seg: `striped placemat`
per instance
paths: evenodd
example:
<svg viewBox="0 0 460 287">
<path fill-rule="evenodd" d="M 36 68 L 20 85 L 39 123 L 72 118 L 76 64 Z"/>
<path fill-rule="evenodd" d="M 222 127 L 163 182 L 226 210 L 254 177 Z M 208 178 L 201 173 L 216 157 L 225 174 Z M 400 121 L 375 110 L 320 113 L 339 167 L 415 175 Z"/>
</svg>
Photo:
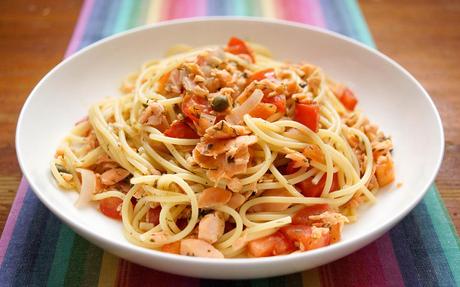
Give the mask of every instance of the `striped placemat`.
<svg viewBox="0 0 460 287">
<path fill-rule="evenodd" d="M 355 253 L 330 264 L 311 270 L 286 276 L 246 281 L 223 281 L 194 279 L 160 272 L 137 265 L 116 257 L 98 248 L 76 234 L 60 221 L 44 207 L 23 180 L 20 186 L 0 241 L 0 286 L 204 286 L 405 286 L 460 286 L 460 246 L 458 237 L 436 189 L 433 185 L 422 202 L 399 224 L 378 240 Z M 364 19 L 355 0 L 159 0 L 86 0 L 83 5 L 78 23 L 67 51 L 66 56 L 87 45 L 112 34 L 137 26 L 175 18 L 214 15 L 258 16 L 285 19 L 327 28 L 356 39 L 370 46 L 375 46 Z"/>
</svg>

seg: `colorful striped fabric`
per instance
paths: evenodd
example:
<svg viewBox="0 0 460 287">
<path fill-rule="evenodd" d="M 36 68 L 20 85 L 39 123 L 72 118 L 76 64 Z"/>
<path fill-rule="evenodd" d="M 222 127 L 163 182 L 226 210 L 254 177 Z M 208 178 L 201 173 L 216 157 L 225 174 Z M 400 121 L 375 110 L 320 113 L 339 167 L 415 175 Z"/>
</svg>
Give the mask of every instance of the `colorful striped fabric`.
<svg viewBox="0 0 460 287">
<path fill-rule="evenodd" d="M 355 253 L 330 264 L 311 270 L 291 275 L 266 279 L 242 281 L 223 281 L 194 279 L 164 273 L 142 267 L 116 257 L 100 249 L 74 233 L 45 208 L 23 180 L 20 186 L 9 217 L 0 241 L 0 286 L 170 286 L 392 286 L 460 286 L 460 250 L 458 237 L 435 187 L 431 187 L 424 199 L 403 221 L 378 240 Z M 356 39 L 370 46 L 375 46 L 358 6 L 354 0 L 232 0 L 169 0 L 85 0 L 79 20 L 68 48 L 66 56 L 87 45 L 112 34 L 137 26 L 175 18 L 214 15 L 258 16 L 285 19 L 327 28 Z"/>
</svg>

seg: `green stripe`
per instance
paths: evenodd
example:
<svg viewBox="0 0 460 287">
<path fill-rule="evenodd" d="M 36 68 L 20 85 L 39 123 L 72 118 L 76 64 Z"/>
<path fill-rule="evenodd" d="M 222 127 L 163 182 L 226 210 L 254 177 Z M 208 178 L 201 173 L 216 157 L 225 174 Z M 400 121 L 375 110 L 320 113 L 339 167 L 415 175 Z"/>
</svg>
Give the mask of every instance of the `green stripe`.
<svg viewBox="0 0 460 287">
<path fill-rule="evenodd" d="M 351 22 L 356 31 L 359 41 L 375 49 L 376 45 L 374 41 L 368 28 L 368 26 L 356 0 L 345 0 L 345 4 L 351 18 Z"/>
<path fill-rule="evenodd" d="M 121 32 L 127 29 L 130 22 L 131 22 L 130 19 L 132 19 L 132 13 L 134 6 L 135 1 L 127 0 L 122 0 L 120 7 L 118 10 L 118 14 L 113 27 L 112 29 L 112 33 L 114 34 L 120 32 Z"/>
<path fill-rule="evenodd" d="M 427 193 L 424 199 L 424 203 L 425 203 L 433 225 L 444 254 L 447 260 L 454 279 L 459 287 L 460 285 L 460 242 L 454 226 L 438 192 L 434 184 Z"/>
<path fill-rule="evenodd" d="M 148 9 L 150 1 L 148 0 L 132 0 L 136 3 L 132 12 L 132 17 L 131 15 L 130 20 L 127 26 L 130 28 L 132 28 L 145 24 L 146 18 L 148 14 Z"/>
<path fill-rule="evenodd" d="M 246 1 L 248 13 L 248 16 L 257 16 L 259 17 L 263 16 L 262 13 L 261 0 L 249 0 L 247 1 Z M 263 0 L 266 1 L 268 0 Z"/>
<path fill-rule="evenodd" d="M 101 263 L 102 263 L 103 250 L 92 244 L 89 243 L 87 253 L 88 255 L 84 264 L 85 269 L 83 278 L 80 286 L 97 286 L 99 279 Z"/>
<path fill-rule="evenodd" d="M 64 281 L 65 286 L 76 286 L 74 287 L 82 286 L 82 282 L 84 275 L 84 271 L 87 253 L 88 249 L 89 249 L 90 243 L 81 237 L 77 235 L 75 238 L 71 255 L 72 260 L 69 263 L 66 276 Z"/>
<path fill-rule="evenodd" d="M 236 16 L 247 16 L 248 14 L 247 6 L 246 3 L 251 1 L 239 0 L 233 0 L 232 4 L 233 10 L 234 11 L 230 11 L 230 14 L 232 14 Z"/>
<path fill-rule="evenodd" d="M 63 224 L 60 231 L 57 244 L 56 246 L 56 250 L 51 269 L 47 282 L 47 286 L 63 286 L 70 259 L 73 243 L 75 238 L 75 234 L 70 228 Z"/>
<path fill-rule="evenodd" d="M 49 275 L 50 270 L 52 262 L 51 262 L 56 251 L 60 253 L 60 250 L 56 250 L 56 246 L 60 229 L 61 231 L 62 223 L 54 215 L 50 215 L 48 218 L 45 229 L 41 232 L 40 237 L 37 255 L 36 256 L 32 271 L 32 274 L 27 275 L 30 279 L 30 285 L 39 285 L 46 281 Z M 39 238 L 35 238 L 36 240 Z"/>
</svg>

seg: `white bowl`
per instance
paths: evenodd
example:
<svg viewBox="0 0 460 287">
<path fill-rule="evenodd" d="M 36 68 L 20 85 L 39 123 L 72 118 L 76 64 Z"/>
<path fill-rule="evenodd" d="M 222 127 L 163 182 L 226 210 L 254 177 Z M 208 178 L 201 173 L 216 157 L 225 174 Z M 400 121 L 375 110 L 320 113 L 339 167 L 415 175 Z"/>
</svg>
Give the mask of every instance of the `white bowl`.
<svg viewBox="0 0 460 287">
<path fill-rule="evenodd" d="M 151 268 L 183 275 L 205 278 L 249 278 L 266 277 L 297 272 L 327 263 L 349 254 L 376 239 L 402 219 L 421 199 L 434 179 L 441 162 L 444 146 L 443 130 L 439 115 L 432 101 L 424 89 L 406 70 L 384 55 L 357 42 L 337 34 L 316 28 L 287 22 L 248 18 L 206 18 L 202 19 L 173 21 L 136 29 L 107 38 L 88 47 L 62 62 L 44 77 L 31 93 L 22 110 L 17 126 L 16 145 L 19 162 L 28 181 L 39 198 L 50 210 L 79 234 L 95 244 L 123 258 Z M 377 204 L 361 207 L 358 221 L 345 227 L 342 240 L 337 244 L 308 252 L 267 258 L 245 259 L 210 259 L 179 256 L 146 249 L 131 244 L 123 237 L 121 223 L 107 218 L 94 208 L 78 209 L 73 206 L 78 194 L 57 189 L 49 170 L 49 163 L 59 143 L 75 123 L 86 114 L 91 104 L 107 96 L 117 95 L 120 83 L 125 76 L 139 68 L 144 61 L 154 58 L 160 58 L 171 45 L 182 43 L 197 46 L 212 44 L 223 44 L 233 35 L 257 42 L 268 47 L 277 59 L 297 61 L 304 60 L 320 66 L 333 78 L 345 83 L 353 89 L 359 98 L 359 108 L 392 137 L 395 145 L 394 154 L 397 178 L 404 185 L 397 189 L 393 186 L 379 192 Z"/>
</svg>

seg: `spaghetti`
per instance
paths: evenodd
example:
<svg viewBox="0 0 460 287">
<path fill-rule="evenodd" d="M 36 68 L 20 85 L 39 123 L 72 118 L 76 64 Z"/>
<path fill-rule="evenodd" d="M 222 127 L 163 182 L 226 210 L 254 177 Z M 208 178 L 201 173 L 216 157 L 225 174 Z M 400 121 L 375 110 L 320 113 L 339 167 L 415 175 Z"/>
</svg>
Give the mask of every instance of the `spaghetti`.
<svg viewBox="0 0 460 287">
<path fill-rule="evenodd" d="M 269 256 L 309 250 L 329 245 L 339 240 L 343 224 L 356 219 L 356 209 L 362 202 L 374 202 L 376 190 L 394 181 L 391 140 L 355 108 L 357 100 L 350 89 L 329 79 L 320 68 L 309 64 L 287 64 L 271 59 L 268 50 L 256 44 L 250 44 L 232 37 L 225 48 L 216 46 L 191 49 L 180 46 L 179 52 L 172 50 L 166 59 L 145 63 L 139 71 L 129 76 L 121 85 L 122 97 L 104 99 L 90 108 L 88 117 L 78 122 L 59 147 L 51 164 L 51 172 L 61 188 L 79 190 L 78 207 L 97 201 L 101 212 L 110 217 L 122 220 L 126 238 L 136 245 L 184 255 L 221 258 L 248 256 L 254 257 Z"/>
</svg>

